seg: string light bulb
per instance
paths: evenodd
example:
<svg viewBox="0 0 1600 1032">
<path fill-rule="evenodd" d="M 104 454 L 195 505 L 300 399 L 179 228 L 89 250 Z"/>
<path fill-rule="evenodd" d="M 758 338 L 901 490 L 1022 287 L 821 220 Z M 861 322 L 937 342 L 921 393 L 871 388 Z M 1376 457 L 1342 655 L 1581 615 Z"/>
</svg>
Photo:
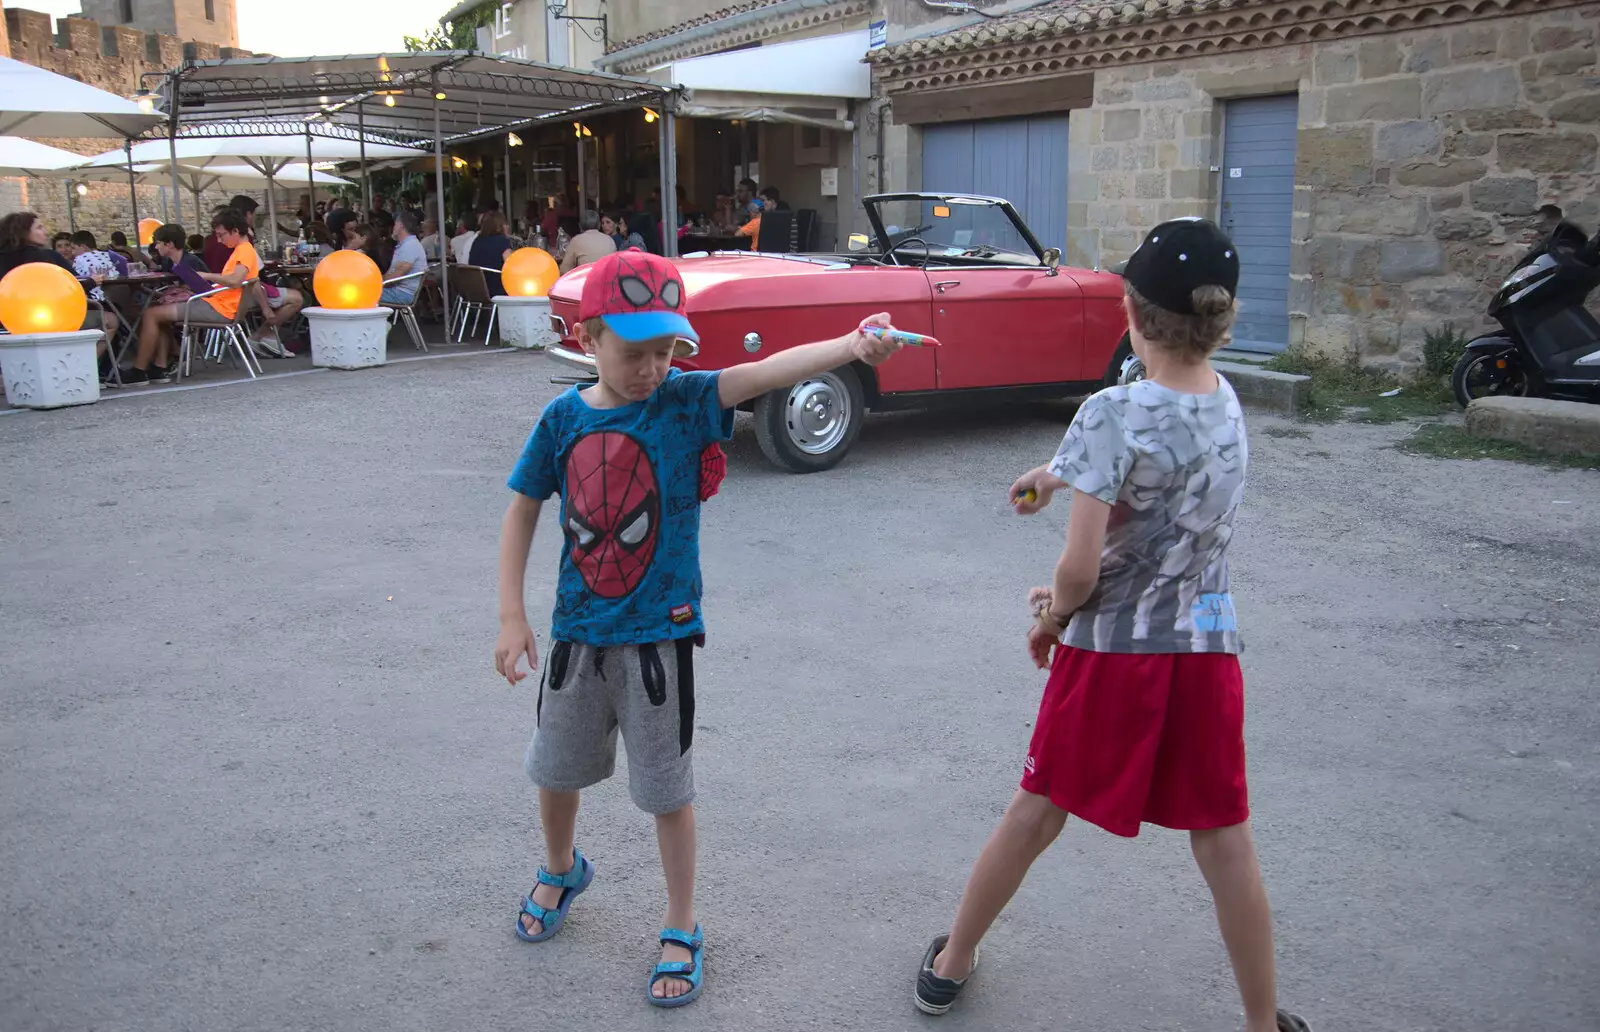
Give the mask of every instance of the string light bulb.
<svg viewBox="0 0 1600 1032">
<path fill-rule="evenodd" d="M 386 95 L 384 99 L 385 106 L 393 108 L 397 104 L 393 95 Z"/>
</svg>

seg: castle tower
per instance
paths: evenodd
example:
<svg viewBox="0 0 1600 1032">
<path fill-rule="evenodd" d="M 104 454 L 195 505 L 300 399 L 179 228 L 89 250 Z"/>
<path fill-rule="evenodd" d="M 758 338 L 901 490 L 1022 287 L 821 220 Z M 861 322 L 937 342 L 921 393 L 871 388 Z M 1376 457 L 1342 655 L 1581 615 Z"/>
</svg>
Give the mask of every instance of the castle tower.
<svg viewBox="0 0 1600 1032">
<path fill-rule="evenodd" d="M 181 40 L 208 43 L 220 47 L 238 47 L 237 0 L 81 0 L 82 16 L 106 26 L 124 26 L 177 37 Z"/>
</svg>

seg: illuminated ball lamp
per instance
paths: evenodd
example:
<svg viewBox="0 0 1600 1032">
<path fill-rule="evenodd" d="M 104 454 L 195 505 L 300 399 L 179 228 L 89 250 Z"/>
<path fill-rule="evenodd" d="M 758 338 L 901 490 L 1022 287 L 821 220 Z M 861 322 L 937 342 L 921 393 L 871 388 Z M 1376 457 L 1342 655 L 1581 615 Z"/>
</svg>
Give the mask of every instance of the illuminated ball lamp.
<svg viewBox="0 0 1600 1032">
<path fill-rule="evenodd" d="M 383 365 L 386 360 L 386 340 L 394 310 L 381 304 L 382 276 L 378 267 L 364 252 L 341 249 L 318 261 L 313 276 L 313 288 L 318 304 L 303 310 L 310 328 L 312 361 L 314 366 L 337 369 L 360 369 Z"/>
<path fill-rule="evenodd" d="M 99 329 L 82 329 L 88 306 L 84 289 L 70 272 L 52 263 L 29 263 L 17 267 L 0 279 L 0 323 L 8 333 L 0 337 L 0 369 L 8 404 L 17 407 L 44 409 L 94 403 L 100 399 L 97 348 L 103 332 Z"/>
<path fill-rule="evenodd" d="M 148 218 L 138 221 L 138 237 L 140 246 L 147 248 L 152 245 L 154 234 L 163 224 L 160 219 L 152 218 Z"/>
<path fill-rule="evenodd" d="M 502 341 L 509 346 L 538 351 L 559 344 L 560 335 L 552 326 L 549 292 L 560 277 L 559 266 L 553 257 L 541 248 L 525 247 L 515 251 L 505 259 L 501 274 L 505 294 L 493 297 Z"/>
</svg>

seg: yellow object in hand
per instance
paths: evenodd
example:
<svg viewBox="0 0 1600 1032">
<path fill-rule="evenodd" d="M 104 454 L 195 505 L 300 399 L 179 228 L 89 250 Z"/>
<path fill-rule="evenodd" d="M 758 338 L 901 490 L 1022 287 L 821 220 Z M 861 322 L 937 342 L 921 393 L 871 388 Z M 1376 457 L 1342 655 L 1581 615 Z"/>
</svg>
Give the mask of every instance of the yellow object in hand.
<svg viewBox="0 0 1600 1032">
<path fill-rule="evenodd" d="M 1019 493 L 1016 498 L 1016 501 L 1024 503 L 1031 504 L 1037 501 L 1037 494 L 1036 490 L 1032 488 L 1028 488 Z"/>
</svg>

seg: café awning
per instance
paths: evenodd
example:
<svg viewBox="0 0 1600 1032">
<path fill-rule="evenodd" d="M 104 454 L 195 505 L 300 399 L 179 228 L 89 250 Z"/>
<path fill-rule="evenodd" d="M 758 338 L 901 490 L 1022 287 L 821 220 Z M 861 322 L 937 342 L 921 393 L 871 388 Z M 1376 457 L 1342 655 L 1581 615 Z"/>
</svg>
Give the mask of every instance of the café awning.
<svg viewBox="0 0 1600 1032">
<path fill-rule="evenodd" d="M 692 101 L 704 94 L 751 94 L 851 100 L 863 100 L 871 97 L 870 68 L 862 61 L 869 48 L 868 32 L 863 30 L 769 45 L 675 61 L 651 70 L 651 77 L 690 89 Z"/>
</svg>

